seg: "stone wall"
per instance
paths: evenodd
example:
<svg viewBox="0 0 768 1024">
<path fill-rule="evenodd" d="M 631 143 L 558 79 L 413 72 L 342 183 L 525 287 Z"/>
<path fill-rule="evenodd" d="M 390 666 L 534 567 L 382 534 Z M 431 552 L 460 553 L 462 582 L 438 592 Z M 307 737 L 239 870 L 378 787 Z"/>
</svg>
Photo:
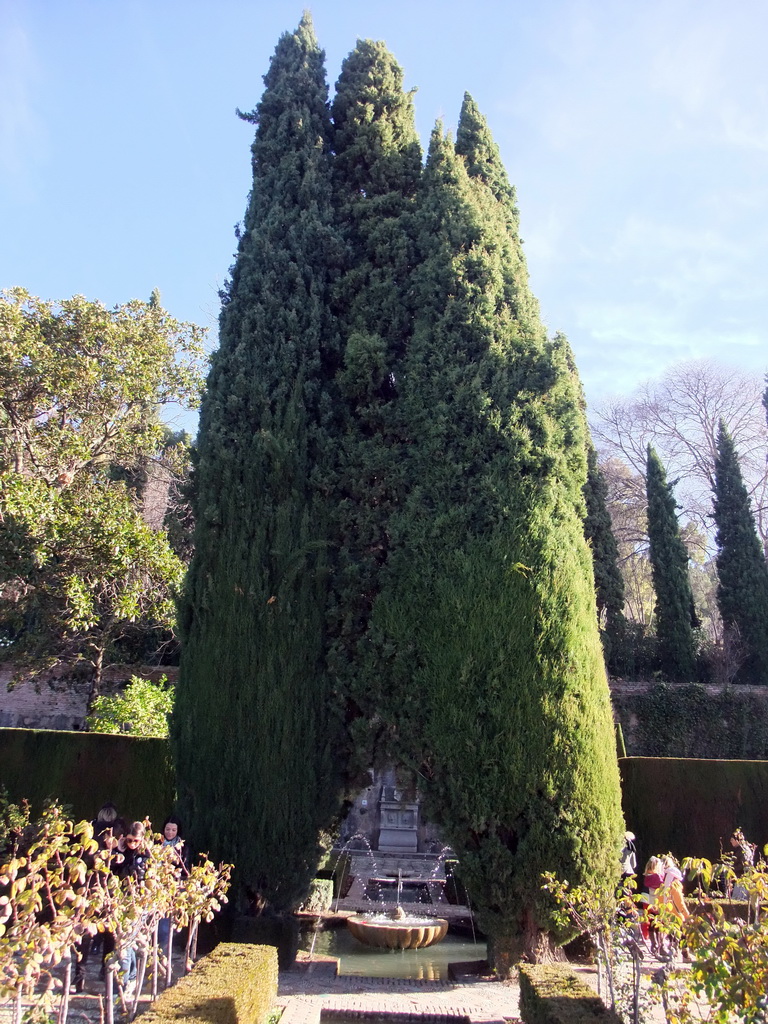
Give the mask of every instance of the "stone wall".
<svg viewBox="0 0 768 1024">
<path fill-rule="evenodd" d="M 90 682 L 87 674 L 63 669 L 44 673 L 19 683 L 13 684 L 13 667 L 0 666 L 0 727 L 64 730 L 81 730 L 84 726 Z M 179 672 L 175 667 L 134 666 L 112 666 L 105 671 L 102 692 L 108 694 L 117 692 L 134 674 L 155 679 L 165 674 L 173 681 Z"/>
<path fill-rule="evenodd" d="M 611 682 L 614 719 L 621 725 L 628 756 L 668 756 L 679 757 L 768 759 L 768 687 L 659 684 L 654 681 L 618 681 Z M 14 670 L 0 666 L 0 727 L 77 730 L 83 729 L 89 684 L 86 675 L 63 671 L 47 673 L 9 688 Z M 377 843 L 380 824 L 380 803 L 384 786 L 402 790 L 405 799 L 411 799 L 413 783 L 393 773 L 391 768 L 371 773 L 370 784 L 355 800 L 345 827 L 345 839 L 359 831 Z M 103 693 L 115 693 L 134 674 L 156 679 L 164 674 L 174 681 L 179 671 L 176 667 L 113 666 L 106 670 Z M 419 849 L 436 842 L 437 830 L 419 820 Z"/>
</svg>

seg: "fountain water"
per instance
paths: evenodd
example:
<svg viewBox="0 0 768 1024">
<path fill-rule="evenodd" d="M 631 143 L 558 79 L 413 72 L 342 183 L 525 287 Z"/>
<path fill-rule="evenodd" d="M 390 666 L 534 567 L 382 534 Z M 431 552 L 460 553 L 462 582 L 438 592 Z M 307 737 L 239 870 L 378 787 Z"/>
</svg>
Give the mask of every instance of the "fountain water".
<svg viewBox="0 0 768 1024">
<path fill-rule="evenodd" d="M 369 877 L 374 878 L 378 876 L 378 869 L 374 853 L 367 836 L 362 833 L 357 833 L 347 840 L 340 849 L 334 873 L 334 880 L 336 880 L 336 872 L 344 854 L 350 852 L 353 843 L 360 841 L 364 844 L 364 848 L 361 853 L 367 853 L 370 864 L 370 870 Z M 343 882 L 343 878 L 337 880 L 337 893 L 335 911 L 338 912 L 342 886 Z M 384 903 L 383 897 L 379 889 L 379 902 Z M 370 898 L 366 890 L 364 898 Z"/>
</svg>

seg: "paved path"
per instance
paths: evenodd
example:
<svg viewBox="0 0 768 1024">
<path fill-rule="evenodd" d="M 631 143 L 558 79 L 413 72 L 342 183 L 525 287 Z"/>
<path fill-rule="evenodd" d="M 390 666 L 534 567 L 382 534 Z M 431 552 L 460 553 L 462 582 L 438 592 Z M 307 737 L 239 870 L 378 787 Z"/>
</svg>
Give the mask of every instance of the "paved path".
<svg viewBox="0 0 768 1024">
<path fill-rule="evenodd" d="M 501 1024 L 505 1021 L 517 1019 L 519 990 L 515 983 L 484 979 L 434 982 L 392 978 L 376 978 L 336 975 L 334 963 L 314 963 L 302 969 L 281 972 L 277 1005 L 284 1008 L 281 1024 L 319 1024 L 321 1010 L 352 1018 L 382 1013 L 397 1015 L 403 1021 L 427 1022 L 442 1021 L 446 1018 L 462 1018 L 474 1024 Z"/>
</svg>

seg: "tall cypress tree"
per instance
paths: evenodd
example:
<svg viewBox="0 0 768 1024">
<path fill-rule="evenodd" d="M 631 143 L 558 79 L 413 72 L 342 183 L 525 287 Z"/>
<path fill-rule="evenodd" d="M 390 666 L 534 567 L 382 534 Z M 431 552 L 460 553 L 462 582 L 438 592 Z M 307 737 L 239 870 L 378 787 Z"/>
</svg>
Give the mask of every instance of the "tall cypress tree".
<svg viewBox="0 0 768 1024">
<path fill-rule="evenodd" d="M 737 629 L 748 656 L 742 670 L 743 680 L 768 684 L 768 569 L 752 515 L 749 496 L 743 481 L 733 440 L 722 420 L 718 430 L 713 507 L 718 551 L 716 558 L 718 577 L 717 601 L 724 625 L 728 629 Z"/>
<path fill-rule="evenodd" d="M 200 421 L 198 462 L 195 470 L 196 548 L 181 605 L 183 650 L 173 731 L 182 804 L 194 846 L 235 863 L 239 880 L 254 899 L 281 909 L 294 907 L 306 887 L 318 860 L 317 831 L 331 819 L 338 793 L 332 754 L 335 732 L 331 689 L 324 664 L 330 526 L 329 461 L 334 439 L 334 404 L 331 383 L 339 355 L 329 303 L 330 276 L 341 255 L 331 209 L 330 127 L 323 56 L 306 15 L 297 30 L 280 38 L 265 79 L 265 92 L 251 119 L 257 126 L 253 148 L 253 184 L 235 263 L 220 317 L 220 347 L 213 359 Z"/>
<path fill-rule="evenodd" d="M 511 189 L 484 121 L 468 99 L 460 122 L 461 156 L 438 128 L 433 135 L 418 208 L 419 268 L 414 277 L 416 323 L 404 367 L 401 400 L 407 492 L 390 529 L 397 542 L 373 614 L 373 624 L 385 640 L 392 697 L 381 701 L 380 714 L 422 776 L 426 803 L 457 852 L 497 968 L 504 970 L 525 950 L 539 956 L 547 950 L 551 910 L 541 892 L 541 872 L 548 869 L 574 880 L 597 882 L 611 875 L 621 820 L 610 705 L 597 627 L 591 557 L 584 537 L 582 488 L 586 474 L 584 424 L 564 344 L 547 342 L 528 289 Z"/>
<path fill-rule="evenodd" d="M 333 294 L 341 338 L 341 367 L 338 376 L 343 434 L 337 448 L 337 530 L 340 542 L 334 584 L 334 603 L 329 620 L 331 636 L 330 665 L 337 688 L 345 696 L 355 763 L 362 772 L 369 766 L 377 745 L 377 708 L 381 694 L 389 689 L 380 648 L 370 630 L 370 617 L 391 547 L 389 520 L 402 495 L 402 436 L 397 415 L 402 365 L 412 327 L 408 295 L 410 274 L 413 268 L 412 210 L 421 173 L 421 151 L 415 128 L 412 95 L 403 91 L 403 72 L 383 43 L 361 40 L 343 63 L 333 103 L 334 199 L 339 226 L 345 245 L 344 268 Z"/>
<path fill-rule="evenodd" d="M 646 485 L 648 528 L 652 577 L 656 597 L 655 616 L 662 668 L 673 681 L 691 681 L 695 675 L 695 643 L 693 630 L 696 620 L 688 569 L 688 554 L 681 536 L 676 511 L 676 504 L 671 486 L 667 481 L 664 469 L 654 449 L 648 445 Z"/>
<path fill-rule="evenodd" d="M 620 672 L 622 667 L 622 649 L 625 636 L 624 601 L 624 584 L 618 562 L 618 549 L 607 506 L 607 484 L 599 468 L 595 449 L 590 442 L 587 453 L 588 470 L 584 493 L 586 505 L 585 534 L 591 546 L 595 579 L 597 607 L 606 662 L 609 672 Z"/>
</svg>

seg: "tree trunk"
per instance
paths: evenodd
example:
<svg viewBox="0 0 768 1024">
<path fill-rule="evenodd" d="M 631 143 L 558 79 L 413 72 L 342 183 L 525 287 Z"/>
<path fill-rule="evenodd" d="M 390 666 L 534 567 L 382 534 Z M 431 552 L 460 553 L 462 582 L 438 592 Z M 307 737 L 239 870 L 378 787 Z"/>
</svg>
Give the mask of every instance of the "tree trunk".
<svg viewBox="0 0 768 1024">
<path fill-rule="evenodd" d="M 92 713 L 95 701 L 100 694 L 103 676 L 104 658 L 104 650 L 100 649 L 95 652 L 95 655 L 92 661 L 93 671 L 86 709 L 87 716 Z"/>
<path fill-rule="evenodd" d="M 566 961 L 566 957 L 561 947 L 556 944 L 551 934 L 540 927 L 530 914 L 524 913 L 518 929 L 511 928 L 507 931 L 493 933 L 488 935 L 488 957 L 490 965 L 500 979 L 510 978 L 520 961 L 535 963 L 549 963 Z"/>
<path fill-rule="evenodd" d="M 158 954 L 158 935 L 159 921 L 155 920 L 152 943 L 152 956 L 153 960 L 151 998 L 151 1002 L 157 998 L 158 992 L 159 961 Z"/>
<path fill-rule="evenodd" d="M 70 995 L 70 989 L 72 974 L 71 952 L 70 957 L 66 965 L 63 986 L 62 997 L 57 1018 L 57 1024 L 66 1024 L 69 1009 Z"/>
</svg>

